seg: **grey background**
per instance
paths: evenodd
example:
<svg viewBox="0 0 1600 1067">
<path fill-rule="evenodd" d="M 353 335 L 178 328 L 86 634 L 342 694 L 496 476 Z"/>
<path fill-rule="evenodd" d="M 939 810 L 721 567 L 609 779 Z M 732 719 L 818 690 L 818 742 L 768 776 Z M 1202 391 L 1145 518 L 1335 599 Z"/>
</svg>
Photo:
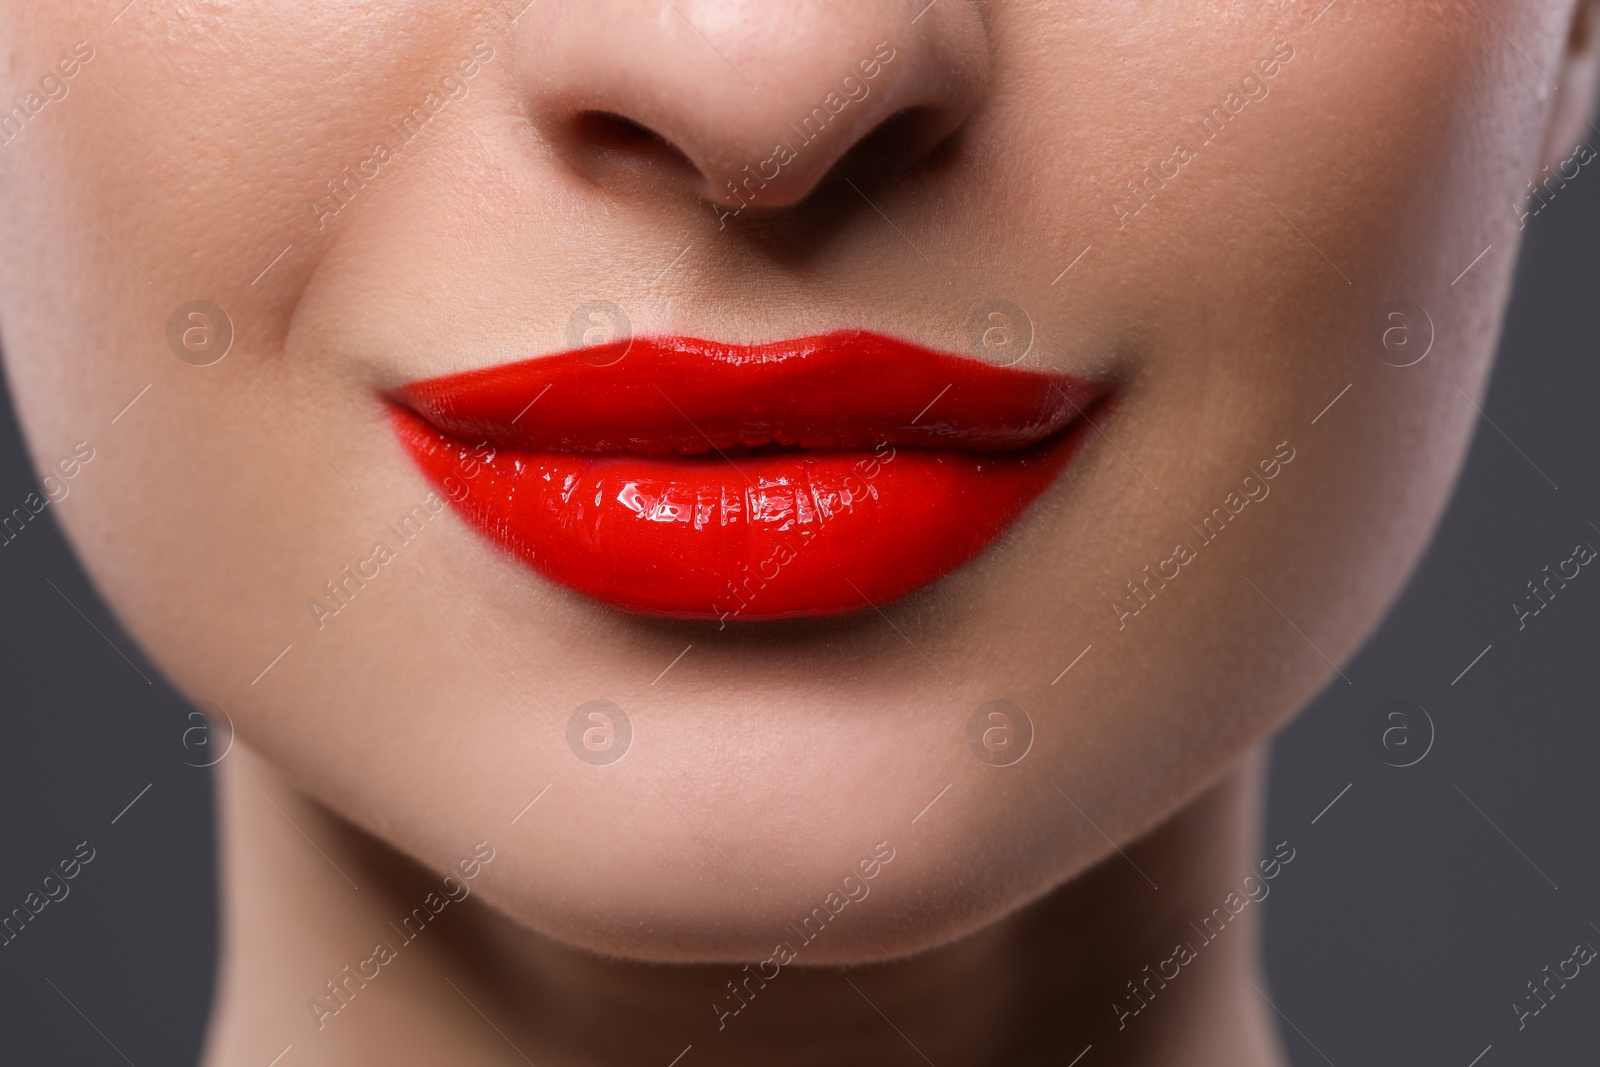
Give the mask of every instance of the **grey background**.
<svg viewBox="0 0 1600 1067">
<path fill-rule="evenodd" d="M 1271 993 L 1296 1065 L 1435 1064 L 1484 1067 L 1594 1061 L 1600 1016 L 1600 968 L 1589 968 L 1519 1032 L 1512 1004 L 1547 963 L 1554 968 L 1582 940 L 1599 946 L 1600 872 L 1594 816 L 1600 805 L 1595 692 L 1600 691 L 1600 567 L 1589 568 L 1521 633 L 1510 605 L 1544 566 L 1567 558 L 1580 539 L 1599 545 L 1600 363 L 1594 336 L 1600 181 L 1588 167 L 1530 226 L 1518 287 L 1489 401 L 1465 473 L 1435 545 L 1388 620 L 1337 681 L 1281 735 L 1275 750 L 1267 832 L 1298 850 L 1265 902 Z M 183 740 L 190 710 L 110 616 L 65 546 L 48 509 L 0 552 L 0 815 L 0 914 L 16 906 L 82 840 L 97 850 L 62 902 L 49 905 L 0 956 L 0 1059 L 10 1063 L 181 1064 L 197 1057 L 214 968 L 216 909 L 211 781 Z M 6 403 L 0 421 L 0 515 L 36 488 Z M 1376 720 L 1391 699 L 1409 701 L 1431 715 L 1436 741 L 1420 764 L 1397 770 L 1427 738 L 1420 716 L 1384 750 Z"/>
</svg>

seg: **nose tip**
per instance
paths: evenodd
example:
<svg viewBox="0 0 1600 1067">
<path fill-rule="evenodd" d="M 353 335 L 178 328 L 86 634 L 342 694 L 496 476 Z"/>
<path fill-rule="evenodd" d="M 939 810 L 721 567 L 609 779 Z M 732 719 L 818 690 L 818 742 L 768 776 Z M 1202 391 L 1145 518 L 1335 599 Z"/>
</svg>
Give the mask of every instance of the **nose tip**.
<svg viewBox="0 0 1600 1067">
<path fill-rule="evenodd" d="M 981 97 L 988 80 L 989 50 L 985 26 L 973 1 L 877 0 L 847 5 L 834 1 L 773 5 L 770 0 L 547 0 L 525 11 L 517 36 L 519 84 L 529 116 L 543 135 L 601 169 L 622 159 L 646 160 L 651 179 L 684 182 L 700 197 L 726 211 L 781 209 L 803 201 L 853 150 L 872 140 L 875 170 L 908 166 L 960 126 Z"/>
</svg>

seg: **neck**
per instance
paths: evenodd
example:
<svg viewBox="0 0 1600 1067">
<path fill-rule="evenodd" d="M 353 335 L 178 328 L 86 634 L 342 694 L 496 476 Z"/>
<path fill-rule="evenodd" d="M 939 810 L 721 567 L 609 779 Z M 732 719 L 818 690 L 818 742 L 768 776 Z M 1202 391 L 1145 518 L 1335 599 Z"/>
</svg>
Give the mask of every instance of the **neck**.
<svg viewBox="0 0 1600 1067">
<path fill-rule="evenodd" d="M 238 745 L 219 769 L 224 951 L 205 1067 L 261 1066 L 292 1045 L 280 1067 L 301 1063 L 438 1062 L 579 1067 L 626 1062 L 668 1064 L 691 1044 L 679 1067 L 760 1061 L 777 1064 L 831 1062 L 1064 1064 L 1092 1044 L 1095 1064 L 1223 1064 L 1264 1067 L 1282 1064 L 1258 966 L 1259 910 L 1240 885 L 1263 857 L 1258 839 L 1264 759 L 1252 756 L 1154 832 L 1033 904 L 953 945 L 872 968 L 787 968 L 769 985 L 735 966 L 664 966 L 601 958 L 539 936 L 470 897 L 445 909 L 420 934 L 394 925 L 439 888 L 439 879 L 297 792 L 266 764 Z M 394 954 L 381 968 L 367 963 L 379 941 Z M 720 1021 L 712 1003 L 747 1005 Z"/>
</svg>

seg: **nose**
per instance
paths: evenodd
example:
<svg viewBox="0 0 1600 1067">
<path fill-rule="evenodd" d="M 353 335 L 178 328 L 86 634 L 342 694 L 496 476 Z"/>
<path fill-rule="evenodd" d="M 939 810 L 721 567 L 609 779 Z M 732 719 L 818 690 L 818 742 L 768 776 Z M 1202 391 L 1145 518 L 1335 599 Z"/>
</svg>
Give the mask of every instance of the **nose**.
<svg viewBox="0 0 1600 1067">
<path fill-rule="evenodd" d="M 516 38 L 519 89 L 533 125 L 573 163 L 597 175 L 644 174 L 647 181 L 674 180 L 725 211 L 781 209 L 802 201 L 853 152 L 870 161 L 874 174 L 912 165 L 961 125 L 981 98 L 989 75 L 990 43 L 976 0 L 784 0 L 541 0 L 519 17 Z"/>
</svg>

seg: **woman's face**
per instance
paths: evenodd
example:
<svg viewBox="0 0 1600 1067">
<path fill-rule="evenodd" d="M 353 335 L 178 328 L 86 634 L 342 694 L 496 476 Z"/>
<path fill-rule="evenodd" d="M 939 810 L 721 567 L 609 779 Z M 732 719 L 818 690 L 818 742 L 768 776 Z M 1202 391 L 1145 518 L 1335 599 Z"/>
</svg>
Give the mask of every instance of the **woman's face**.
<svg viewBox="0 0 1600 1067">
<path fill-rule="evenodd" d="M 1176 810 L 1307 700 L 1368 633 L 1429 537 L 1473 429 L 1517 246 L 1525 184 L 1583 128 L 1562 129 L 1572 2 L 992 3 L 749 4 L 723 0 L 494 3 L 120 0 L 43 4 L 0 2 L 6 116 L 0 116 L 0 326 L 11 385 L 35 461 L 57 478 L 78 447 L 72 491 L 53 507 L 99 586 L 152 656 L 190 696 L 224 708 L 243 739 L 317 800 L 426 864 L 447 869 L 485 838 L 499 853 L 473 888 L 529 927 L 607 953 L 670 960 L 765 958 L 796 918 L 843 895 L 871 902 L 805 952 L 809 962 L 880 958 L 942 943 L 1061 883 Z M 789 620 L 664 618 L 627 609 L 660 590 L 648 581 L 593 599 L 613 568 L 656 568 L 665 589 L 700 567 L 741 563 L 737 547 L 697 559 L 674 535 L 600 547 L 592 567 L 545 558 L 472 502 L 534 492 L 501 427 L 493 461 L 425 471 L 395 428 L 406 385 L 582 348 L 590 330 L 636 346 L 563 401 L 511 420 L 550 427 L 650 376 L 662 337 L 752 345 L 861 329 L 909 342 L 893 371 L 914 379 L 919 351 L 1073 379 L 1107 401 L 1073 415 L 1082 443 L 1033 498 L 997 503 L 957 477 L 936 507 L 885 504 L 877 550 L 813 557 L 816 584 L 853 579 L 863 599 Z M 995 524 L 1026 504 L 969 562 L 878 584 L 945 530 Z M 694 459 L 702 477 L 797 458 L 743 451 Z M 902 463 L 976 462 L 901 443 Z M 871 362 L 846 351 L 841 396 Z"/>
</svg>

